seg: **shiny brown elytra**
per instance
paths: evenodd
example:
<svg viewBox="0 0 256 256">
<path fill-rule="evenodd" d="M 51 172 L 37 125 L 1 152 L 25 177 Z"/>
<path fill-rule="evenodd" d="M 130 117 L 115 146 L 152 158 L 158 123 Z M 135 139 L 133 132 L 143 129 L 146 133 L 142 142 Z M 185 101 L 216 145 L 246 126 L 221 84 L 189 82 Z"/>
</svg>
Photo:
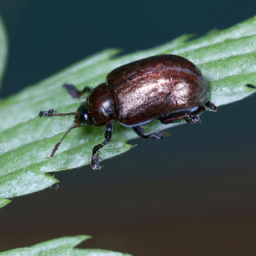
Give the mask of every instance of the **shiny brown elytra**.
<svg viewBox="0 0 256 256">
<path fill-rule="evenodd" d="M 76 98 L 81 97 L 83 93 L 89 93 L 85 102 L 80 105 L 76 112 L 69 113 L 57 114 L 55 110 L 51 109 L 48 111 L 40 111 L 39 116 L 44 117 L 71 115 L 75 115 L 74 122 L 62 138 L 55 146 L 50 156 L 53 157 L 59 146 L 69 131 L 74 128 L 86 125 L 99 126 L 106 126 L 105 133 L 105 139 L 102 143 L 95 146 L 92 152 L 91 164 L 93 169 L 101 169 L 99 162 L 98 150 L 110 142 L 113 129 L 113 121 L 118 121 L 124 126 L 132 128 L 138 136 L 144 139 L 151 138 L 158 139 L 163 138 L 163 132 L 159 131 L 151 134 L 146 134 L 141 126 L 157 119 L 166 124 L 183 119 L 190 123 L 200 123 L 199 114 L 207 110 L 216 111 L 217 107 L 213 103 L 209 101 L 206 83 L 198 67 L 188 60 L 182 57 L 173 55 L 159 55 L 135 61 L 117 68 L 108 74 L 106 82 L 101 84 L 94 88 L 86 87 L 81 91 L 77 90 L 74 85 L 67 84 L 63 85 L 72 96 Z"/>
</svg>

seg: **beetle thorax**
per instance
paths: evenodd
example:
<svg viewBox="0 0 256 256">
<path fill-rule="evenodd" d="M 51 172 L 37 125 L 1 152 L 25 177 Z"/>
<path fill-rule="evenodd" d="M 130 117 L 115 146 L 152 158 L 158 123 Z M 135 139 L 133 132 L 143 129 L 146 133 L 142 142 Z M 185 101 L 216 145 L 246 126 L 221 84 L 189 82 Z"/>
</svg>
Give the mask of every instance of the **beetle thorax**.
<svg viewBox="0 0 256 256">
<path fill-rule="evenodd" d="M 86 106 L 88 115 L 87 124 L 95 126 L 101 126 L 105 125 L 111 121 L 112 120 L 116 118 L 116 110 L 115 105 L 113 101 L 112 96 L 106 84 L 107 83 L 102 83 L 94 89 L 90 95 L 88 96 L 87 101 L 80 106 L 81 108 L 83 104 Z"/>
</svg>

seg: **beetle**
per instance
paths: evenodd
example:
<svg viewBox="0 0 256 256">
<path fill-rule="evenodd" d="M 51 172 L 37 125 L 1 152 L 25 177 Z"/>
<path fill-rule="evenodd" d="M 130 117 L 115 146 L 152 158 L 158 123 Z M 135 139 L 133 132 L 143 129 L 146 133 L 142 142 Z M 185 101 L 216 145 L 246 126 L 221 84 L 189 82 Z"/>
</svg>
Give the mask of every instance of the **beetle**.
<svg viewBox="0 0 256 256">
<path fill-rule="evenodd" d="M 163 138 L 163 131 L 158 131 L 150 134 L 146 134 L 141 126 L 158 119 L 161 123 L 166 124 L 174 122 L 178 120 L 184 120 L 189 123 L 200 123 L 199 115 L 207 110 L 216 112 L 217 108 L 208 98 L 208 94 L 205 80 L 201 72 L 197 66 L 190 61 L 180 56 L 166 54 L 149 57 L 126 64 L 115 69 L 108 74 L 106 81 L 94 88 L 86 87 L 81 91 L 77 90 L 75 86 L 71 84 L 65 84 L 63 85 L 71 96 L 75 98 L 81 97 L 84 93 L 88 93 L 86 100 L 78 108 L 76 112 L 58 114 L 55 110 L 51 109 L 47 111 L 39 111 L 39 117 L 45 117 L 75 115 L 74 122 L 53 149 L 49 157 L 53 157 L 58 148 L 67 134 L 74 128 L 87 125 L 98 126 L 105 126 L 105 140 L 93 148 L 92 153 L 91 164 L 93 169 L 97 170 L 101 169 L 99 159 L 98 150 L 110 142 L 113 129 L 113 122 L 118 120 L 121 125 L 131 127 L 138 136 L 144 139 L 150 138 L 159 139 Z"/>
</svg>

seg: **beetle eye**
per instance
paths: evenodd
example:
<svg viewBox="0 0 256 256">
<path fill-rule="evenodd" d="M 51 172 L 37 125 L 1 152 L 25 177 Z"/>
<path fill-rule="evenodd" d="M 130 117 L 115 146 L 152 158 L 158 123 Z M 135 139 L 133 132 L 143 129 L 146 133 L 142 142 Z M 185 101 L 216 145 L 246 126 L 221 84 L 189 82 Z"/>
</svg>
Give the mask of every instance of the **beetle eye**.
<svg viewBox="0 0 256 256">
<path fill-rule="evenodd" d="M 81 112 L 79 113 L 77 119 L 78 117 L 78 122 L 83 125 L 90 125 L 89 120 L 88 121 L 89 117 L 88 113 L 85 112 Z"/>
<path fill-rule="evenodd" d="M 81 104 L 77 111 L 77 119 L 78 123 L 80 123 L 82 125 L 90 125 L 89 118 L 91 117 L 89 116 L 88 109 L 86 103 L 82 103 L 84 104 Z"/>
</svg>

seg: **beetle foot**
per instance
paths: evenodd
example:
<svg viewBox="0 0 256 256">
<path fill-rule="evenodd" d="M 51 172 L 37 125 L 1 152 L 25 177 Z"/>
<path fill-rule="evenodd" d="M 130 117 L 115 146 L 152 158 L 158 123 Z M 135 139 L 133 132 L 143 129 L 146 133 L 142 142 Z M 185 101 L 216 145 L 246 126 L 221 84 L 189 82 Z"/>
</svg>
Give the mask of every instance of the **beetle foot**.
<svg viewBox="0 0 256 256">
<path fill-rule="evenodd" d="M 100 170 L 101 168 L 99 161 L 99 157 L 98 153 L 96 153 L 92 155 L 91 161 L 92 169 L 95 170 Z"/>
<path fill-rule="evenodd" d="M 196 124 L 201 123 L 201 121 L 199 115 L 190 115 L 189 117 L 185 119 L 188 123 L 195 123 Z"/>
<path fill-rule="evenodd" d="M 216 112 L 217 110 L 217 106 L 216 106 L 211 102 L 209 101 L 205 103 L 205 107 L 207 110 Z"/>
<path fill-rule="evenodd" d="M 39 113 L 39 117 L 50 117 L 54 114 L 52 113 L 58 112 L 56 110 L 52 109 L 51 109 L 47 111 L 40 111 Z"/>
<path fill-rule="evenodd" d="M 166 137 L 166 134 L 168 137 L 168 133 L 167 133 L 164 131 L 161 130 L 155 133 L 150 134 L 150 137 L 154 139 L 164 139 L 162 138 Z"/>
</svg>

